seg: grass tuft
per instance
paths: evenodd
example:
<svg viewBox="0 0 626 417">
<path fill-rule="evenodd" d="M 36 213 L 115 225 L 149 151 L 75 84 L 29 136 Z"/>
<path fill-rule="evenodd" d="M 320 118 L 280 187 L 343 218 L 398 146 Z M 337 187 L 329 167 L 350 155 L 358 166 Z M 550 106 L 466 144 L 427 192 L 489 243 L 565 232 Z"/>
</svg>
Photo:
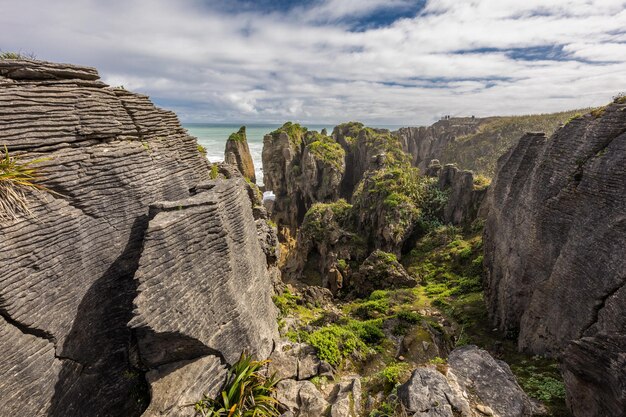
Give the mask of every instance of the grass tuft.
<svg viewBox="0 0 626 417">
<path fill-rule="evenodd" d="M 195 410 L 205 417 L 276 417 L 280 415 L 277 409 L 278 401 L 273 397 L 277 381 L 272 374 L 269 378 L 265 374 L 265 368 L 268 361 L 254 361 L 251 356 L 244 352 L 236 363 L 231 367 L 227 381 L 220 395 L 216 399 L 204 398 L 195 404 Z"/>
<path fill-rule="evenodd" d="M 5 144 L 4 153 L 0 162 L 0 220 L 14 220 L 22 215 L 30 215 L 31 211 L 28 205 L 27 192 L 30 189 L 37 189 L 51 192 L 50 190 L 38 183 L 43 179 L 38 168 L 33 166 L 47 159 L 43 158 L 23 162 L 20 156 L 11 156 Z"/>
</svg>

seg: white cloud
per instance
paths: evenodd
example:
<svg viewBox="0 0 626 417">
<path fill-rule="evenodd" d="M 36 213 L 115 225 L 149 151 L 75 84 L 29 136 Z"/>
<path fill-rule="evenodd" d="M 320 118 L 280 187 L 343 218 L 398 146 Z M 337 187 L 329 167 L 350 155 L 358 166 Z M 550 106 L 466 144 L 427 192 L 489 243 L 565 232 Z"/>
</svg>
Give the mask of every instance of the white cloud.
<svg viewBox="0 0 626 417">
<path fill-rule="evenodd" d="M 311 8 L 298 7 L 287 13 L 256 13 L 250 10 L 236 14 L 214 11 L 198 2 L 174 2 L 162 0 L 70 1 L 5 0 L 0 17 L 0 49 L 34 51 L 40 58 L 96 66 L 107 83 L 145 92 L 189 121 L 225 121 L 230 120 L 334 122 L 359 119 L 370 123 L 427 124 L 442 114 L 468 114 L 483 115 L 544 112 L 601 104 L 626 87 L 626 0 L 559 0 L 551 1 L 475 0 L 467 2 L 452 0 L 430 0 L 421 14 L 387 26 L 351 33 L 345 20 L 369 15 L 390 6 L 409 7 L 411 0 L 327 0 Z M 515 60 L 510 53 L 552 46 L 562 60 Z"/>
</svg>

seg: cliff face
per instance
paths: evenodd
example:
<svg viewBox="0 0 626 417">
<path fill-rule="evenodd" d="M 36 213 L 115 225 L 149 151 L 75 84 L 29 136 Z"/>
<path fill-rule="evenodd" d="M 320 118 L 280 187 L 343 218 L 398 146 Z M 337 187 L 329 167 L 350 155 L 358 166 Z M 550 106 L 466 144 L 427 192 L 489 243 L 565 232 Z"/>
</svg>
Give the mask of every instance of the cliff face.
<svg viewBox="0 0 626 417">
<path fill-rule="evenodd" d="M 511 116 L 480 118 L 468 117 L 458 117 L 441 120 L 428 127 L 412 127 L 400 129 L 394 133 L 401 141 L 404 151 L 411 155 L 413 165 L 419 167 L 423 172 L 431 159 L 440 159 L 444 164 L 455 163 L 461 168 L 492 177 L 495 172 L 496 160 L 518 142 L 519 138 L 529 131 L 541 131 L 550 135 L 565 122 L 575 115 L 580 114 L 578 110 L 564 112 L 521 116 Z"/>
<path fill-rule="evenodd" d="M 405 152 L 411 155 L 411 159 L 412 165 L 417 167 L 424 171 L 431 160 L 440 158 L 444 150 L 455 138 L 477 132 L 480 125 L 489 119 L 463 118 L 453 118 L 439 121 L 430 126 L 424 127 L 409 127 L 400 129 L 394 133 L 399 139 Z"/>
<path fill-rule="evenodd" d="M 245 347 L 262 355 L 270 352 L 276 318 L 269 298 L 270 284 L 250 202 L 241 179 L 221 180 L 223 185 L 200 186 L 211 177 L 207 160 L 198 152 L 196 140 L 185 133 L 174 114 L 157 108 L 146 97 L 103 84 L 95 69 L 33 61 L 0 61 L 0 143 L 12 154 L 27 153 L 26 159 L 46 158 L 37 165 L 46 179 L 41 183 L 58 194 L 25 188 L 32 214 L 3 220 L 0 229 L 0 349 L 6 357 L 0 364 L 0 415 L 101 416 L 131 416 L 143 413 L 148 396 L 147 378 L 162 404 L 151 404 L 166 415 L 186 415 L 178 406 L 218 387 L 224 376 L 224 359 L 229 362 Z M 206 267 L 206 262 L 219 256 L 220 268 Z M 218 302 L 212 286 L 227 288 Z M 184 251 L 188 241 L 199 243 Z M 246 255 L 245 263 L 236 257 Z M 254 324 L 245 320 L 254 316 Z"/>
<path fill-rule="evenodd" d="M 236 166 L 241 174 L 252 182 L 256 184 L 256 179 L 254 166 L 251 154 L 248 145 L 246 135 L 245 126 L 242 126 L 238 132 L 231 134 L 226 143 L 225 152 L 225 162 Z"/>
<path fill-rule="evenodd" d="M 316 202 L 335 201 L 339 195 L 339 187 L 346 167 L 344 159 L 345 151 L 329 137 L 322 133 L 310 132 L 296 124 L 287 123 L 276 131 L 265 136 L 262 156 L 263 162 L 265 190 L 274 191 L 275 199 L 272 210 L 272 217 L 281 225 L 295 228 L 301 223 L 307 210 Z"/>
<path fill-rule="evenodd" d="M 559 130 L 548 141 L 542 134 L 528 134 L 507 154 L 500 159 L 498 172 L 489 190 L 489 213 L 485 230 L 486 295 L 491 315 L 499 327 L 519 336 L 519 347 L 527 351 L 563 357 L 570 404 L 576 415 L 617 415 L 626 408 L 624 362 L 626 350 L 626 322 L 623 317 L 626 295 L 626 260 L 623 256 L 626 238 L 626 106 L 622 98 L 600 110 L 575 119 Z"/>
</svg>

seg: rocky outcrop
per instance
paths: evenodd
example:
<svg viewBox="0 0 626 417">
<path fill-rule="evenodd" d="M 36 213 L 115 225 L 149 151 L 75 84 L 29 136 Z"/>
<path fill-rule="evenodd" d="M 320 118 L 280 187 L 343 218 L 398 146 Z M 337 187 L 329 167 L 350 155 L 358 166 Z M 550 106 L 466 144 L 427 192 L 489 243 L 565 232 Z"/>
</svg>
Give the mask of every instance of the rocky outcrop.
<svg viewBox="0 0 626 417">
<path fill-rule="evenodd" d="M 296 124 L 287 123 L 279 129 L 265 137 L 262 155 L 265 189 L 274 192 L 275 196 L 272 206 L 272 218 L 282 226 L 294 228 L 300 225 L 306 212 L 314 203 L 333 201 L 339 197 L 339 187 L 345 171 L 345 151 L 331 138 L 316 132 L 310 132 Z"/>
<path fill-rule="evenodd" d="M 415 416 L 474 417 L 489 415 L 504 417 L 521 417 L 535 415 L 535 409 L 531 401 L 517 383 L 510 369 L 506 363 L 494 359 L 485 351 L 474 346 L 466 346 L 453 350 L 449 357 L 447 366 L 440 366 L 440 370 L 432 366 L 417 368 L 406 383 L 398 387 L 398 396 L 407 411 Z"/>
<path fill-rule="evenodd" d="M 625 375 L 620 365 L 626 352 L 626 326 L 623 318 L 626 296 L 626 259 L 623 255 L 626 244 L 626 168 L 626 102 L 618 98 L 613 104 L 572 121 L 559 130 L 548 141 L 542 134 L 529 134 L 522 138 L 514 149 L 501 158 L 497 174 L 491 186 L 488 199 L 489 211 L 485 232 L 486 296 L 491 316 L 499 328 L 518 336 L 519 347 L 526 351 L 563 357 L 569 400 L 575 415 L 606 415 L 600 410 L 625 410 Z"/>
<path fill-rule="evenodd" d="M 346 377 L 334 384 L 321 391 L 311 381 L 298 381 L 291 379 L 280 381 L 277 386 L 277 397 L 284 412 L 283 417 L 361 417 L 362 407 L 361 402 L 362 398 L 361 383 L 359 377 Z"/>
<path fill-rule="evenodd" d="M 150 398 L 148 381 L 154 394 L 161 395 L 146 415 L 179 415 L 176 406 L 220 383 L 225 362 L 236 356 L 228 350 L 249 347 L 262 354 L 269 353 L 270 325 L 274 321 L 262 267 L 266 263 L 252 211 L 233 181 L 205 192 L 199 186 L 212 176 L 206 159 L 199 153 L 195 139 L 187 135 L 173 113 L 156 108 L 147 97 L 102 84 L 95 69 L 34 61 L 4 60 L 0 64 L 0 142 L 13 154 L 27 152 L 23 160 L 45 158 L 37 166 L 45 178 L 41 184 L 55 192 L 24 188 L 32 214 L 3 220 L 0 229 L 0 317 L 0 350 L 6 353 L 0 369 L 0 415 L 65 416 L 138 416 L 144 411 Z M 181 236 L 167 235 L 176 228 L 191 242 L 212 238 L 213 246 L 184 251 Z M 183 287 L 201 289 L 203 285 L 225 287 L 220 306 L 211 306 L 215 296 L 207 292 L 193 293 Z M 224 336 L 222 341 L 211 340 L 205 324 Z M 252 257 L 240 264 L 237 254 L 244 253 Z M 205 262 L 219 258 L 221 270 Z M 217 317 L 226 306 L 230 307 L 230 316 Z M 199 282 L 209 273 L 216 282 Z M 243 300 L 252 300 L 250 305 L 240 311 Z M 150 342 L 163 351 L 150 351 Z M 137 307 L 131 328 L 134 299 Z M 234 331 L 241 324 L 242 335 Z M 248 316 L 255 324 L 244 322 Z"/>
<path fill-rule="evenodd" d="M 245 126 L 242 126 L 238 132 L 231 134 L 226 143 L 225 152 L 225 163 L 231 164 L 236 166 L 241 174 L 252 182 L 256 184 L 256 179 L 254 166 L 247 140 Z"/>
<path fill-rule="evenodd" d="M 436 170 L 436 164 L 430 164 L 429 168 L 431 172 L 436 171 L 438 178 L 438 186 L 440 190 L 448 191 L 448 198 L 443 210 L 443 214 L 442 218 L 443 222 L 456 225 L 467 225 L 477 218 L 480 208 L 488 187 L 488 183 L 484 184 L 476 183 L 474 175 L 471 171 L 460 170 L 453 164 L 448 164 L 438 170 Z"/>
<path fill-rule="evenodd" d="M 373 291 L 377 289 L 393 289 L 411 287 L 417 286 L 417 281 L 406 272 L 404 268 L 398 261 L 395 255 L 378 250 L 374 250 L 361 265 L 356 273 L 352 275 L 350 284 L 356 294 L 360 296 L 366 296 Z"/>
<path fill-rule="evenodd" d="M 490 119 L 480 119 L 467 117 L 463 118 L 455 118 L 443 119 L 430 126 L 424 127 L 410 127 L 402 128 L 393 133 L 399 138 L 403 150 L 411 156 L 411 161 L 412 165 L 417 167 L 424 172 L 427 168 L 431 160 L 440 158 L 447 146 L 459 137 L 477 132 L 481 124 Z"/>
</svg>

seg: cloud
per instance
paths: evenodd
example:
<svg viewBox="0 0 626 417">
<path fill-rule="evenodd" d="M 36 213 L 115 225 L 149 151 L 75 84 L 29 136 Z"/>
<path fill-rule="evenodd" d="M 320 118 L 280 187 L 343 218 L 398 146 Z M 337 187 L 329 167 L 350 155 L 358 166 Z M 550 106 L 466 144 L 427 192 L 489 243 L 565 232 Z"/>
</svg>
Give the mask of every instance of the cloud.
<svg viewBox="0 0 626 417">
<path fill-rule="evenodd" d="M 148 94 L 158 103 L 177 112 L 184 121 L 260 121 L 281 122 L 285 120 L 332 123 L 356 119 L 371 123 L 428 124 L 443 114 L 487 115 L 547 112 L 602 104 L 626 86 L 626 0 L 559 0 L 549 1 L 475 0 L 464 2 L 449 0 L 412 1 L 406 0 L 320 0 L 312 2 L 280 1 L 280 7 L 267 6 L 273 2 L 255 2 L 136 0 L 132 1 L 62 0 L 51 2 L 25 0 L 5 4 L 0 19 L 0 49 L 33 51 L 39 58 L 95 66 L 106 82 Z"/>
</svg>

